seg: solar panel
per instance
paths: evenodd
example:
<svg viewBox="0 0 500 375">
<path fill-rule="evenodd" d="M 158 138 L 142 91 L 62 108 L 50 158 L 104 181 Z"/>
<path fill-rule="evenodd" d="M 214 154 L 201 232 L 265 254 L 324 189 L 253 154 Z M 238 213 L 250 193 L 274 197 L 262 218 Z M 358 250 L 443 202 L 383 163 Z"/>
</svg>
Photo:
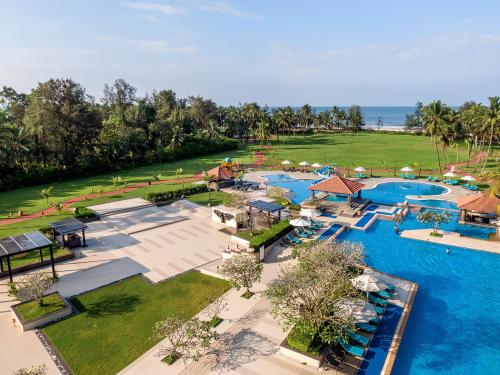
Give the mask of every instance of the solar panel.
<svg viewBox="0 0 500 375">
<path fill-rule="evenodd" d="M 284 208 L 283 206 L 274 202 L 271 202 L 259 200 L 257 200 L 249 202 L 249 205 L 254 208 L 265 211 L 272 212 L 280 210 Z"/>
<path fill-rule="evenodd" d="M 69 218 L 67 219 L 62 220 L 55 222 L 49 223 L 50 228 L 51 227 L 61 234 L 71 233 L 77 231 L 84 229 L 88 228 L 87 227 L 84 223 L 77 219 L 73 218 Z"/>
<path fill-rule="evenodd" d="M 46 238 L 43 234 L 38 231 L 27 233 L 0 239 L 0 256 L 13 255 L 24 252 L 41 248 L 50 245 L 51 241 Z"/>
</svg>

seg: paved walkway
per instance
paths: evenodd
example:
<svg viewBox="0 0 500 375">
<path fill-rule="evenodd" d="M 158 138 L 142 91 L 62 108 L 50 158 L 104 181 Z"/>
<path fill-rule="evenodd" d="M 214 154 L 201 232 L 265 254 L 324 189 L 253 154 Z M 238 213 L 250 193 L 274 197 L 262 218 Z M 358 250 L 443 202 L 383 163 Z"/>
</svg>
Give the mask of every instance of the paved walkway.
<svg viewBox="0 0 500 375">
<path fill-rule="evenodd" d="M 426 229 L 405 230 L 401 233 L 401 237 L 430 242 L 453 246 L 469 248 L 469 249 L 474 250 L 485 251 L 500 254 L 500 241 L 490 241 L 477 239 L 466 237 L 462 237 L 459 233 L 438 231 L 443 234 L 443 237 L 438 237 L 430 236 L 431 229 Z"/>
</svg>

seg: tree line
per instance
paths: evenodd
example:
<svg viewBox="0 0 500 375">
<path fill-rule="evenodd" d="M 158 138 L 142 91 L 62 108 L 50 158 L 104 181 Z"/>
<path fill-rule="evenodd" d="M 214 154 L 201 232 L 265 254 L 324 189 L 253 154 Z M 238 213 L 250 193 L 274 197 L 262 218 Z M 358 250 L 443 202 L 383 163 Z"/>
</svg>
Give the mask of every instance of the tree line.
<svg viewBox="0 0 500 375">
<path fill-rule="evenodd" d="M 82 85 L 70 79 L 51 79 L 40 83 L 29 93 L 20 93 L 9 87 L 4 87 L 0 93 L 0 188 L 7 189 L 25 185 L 52 181 L 63 178 L 99 173 L 111 170 L 173 160 L 178 158 L 225 150 L 237 147 L 235 140 L 253 138 L 264 144 L 273 135 L 279 138 L 280 134 L 302 132 L 317 128 L 360 131 L 365 123 L 359 106 L 354 106 L 346 111 L 338 107 L 316 114 L 308 104 L 298 109 L 287 107 L 270 110 L 255 103 L 247 103 L 236 106 L 220 106 L 215 101 L 198 96 L 179 98 L 173 90 L 163 90 L 139 97 L 135 87 L 122 79 L 117 79 L 114 83 L 105 85 L 102 99 L 98 101 L 87 93 Z"/>
<path fill-rule="evenodd" d="M 456 151 L 456 162 L 459 162 L 459 145 L 464 142 L 467 146 L 467 164 L 473 153 L 486 153 L 482 162 L 481 173 L 486 169 L 488 157 L 492 152 L 492 146 L 498 145 L 500 137 L 500 96 L 488 97 L 489 103 L 485 105 L 471 101 L 466 102 L 458 108 L 454 109 L 438 100 L 432 102 L 425 106 L 418 101 L 414 113 L 406 116 L 405 130 L 413 133 L 430 135 L 434 143 L 438 167 L 441 173 L 443 164 L 452 163 L 448 150 L 454 147 Z M 477 158 L 474 171 L 478 169 L 481 159 Z"/>
</svg>

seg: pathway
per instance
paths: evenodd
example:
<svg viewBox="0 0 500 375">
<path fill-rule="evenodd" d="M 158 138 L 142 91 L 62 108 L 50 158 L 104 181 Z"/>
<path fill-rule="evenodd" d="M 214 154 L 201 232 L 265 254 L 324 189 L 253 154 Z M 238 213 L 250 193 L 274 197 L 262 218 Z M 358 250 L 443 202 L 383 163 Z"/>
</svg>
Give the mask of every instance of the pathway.
<svg viewBox="0 0 500 375">
<path fill-rule="evenodd" d="M 102 196 L 112 196 L 119 193 L 126 193 L 137 189 L 143 187 L 151 185 L 147 182 L 142 182 L 144 183 L 139 183 L 122 188 L 117 189 L 112 191 L 104 192 L 101 194 L 97 193 L 81 195 L 62 202 L 63 209 L 68 208 L 74 204 L 85 200 L 95 198 L 99 198 Z M 14 218 L 4 219 L 0 220 L 0 225 L 4 225 L 16 223 L 21 222 L 32 219 L 41 217 L 48 214 L 55 213 L 56 209 L 53 207 L 49 207 L 49 208 L 36 212 L 26 215 Z M 172 179 L 160 180 L 159 183 L 175 183 L 192 182 L 198 180 L 197 178 L 193 177 L 187 177 L 189 178 L 177 179 Z"/>
</svg>

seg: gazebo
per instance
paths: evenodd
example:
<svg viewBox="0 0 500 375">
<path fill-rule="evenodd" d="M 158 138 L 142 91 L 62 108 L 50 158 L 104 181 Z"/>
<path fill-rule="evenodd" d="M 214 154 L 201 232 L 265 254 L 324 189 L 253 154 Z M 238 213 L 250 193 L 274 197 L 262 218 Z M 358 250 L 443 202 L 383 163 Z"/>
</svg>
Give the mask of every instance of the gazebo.
<svg viewBox="0 0 500 375">
<path fill-rule="evenodd" d="M 33 251 L 40 251 L 40 259 L 43 263 L 43 249 L 48 248 L 49 250 L 53 276 L 56 277 L 53 252 L 53 245 L 51 241 L 38 231 L 21 234 L 16 236 L 12 236 L 0 239 L 0 267 L 2 272 L 4 272 L 4 258 L 7 262 L 7 266 L 10 282 L 13 282 L 12 271 L 10 260 L 13 256 L 26 253 Z"/>
<path fill-rule="evenodd" d="M 81 231 L 82 235 L 83 247 L 88 246 L 86 245 L 85 230 L 87 229 L 87 225 L 75 218 L 69 218 L 55 222 L 49 223 L 49 227 L 52 228 L 54 238 L 55 240 L 57 234 L 61 235 L 62 246 L 75 247 L 79 247 L 78 244 L 74 244 L 74 246 L 70 246 L 73 244 L 67 244 L 67 239 L 64 238 L 70 234 L 76 234 L 77 231 Z"/>
<path fill-rule="evenodd" d="M 345 178 L 336 175 L 328 179 L 324 180 L 309 187 L 308 189 L 311 190 L 313 198 L 316 191 L 319 191 L 327 193 L 348 195 L 349 202 L 351 198 L 356 192 L 358 198 L 361 198 L 361 191 L 365 186 L 365 184 L 361 183 Z"/>
<path fill-rule="evenodd" d="M 250 215 L 252 211 L 252 208 L 259 210 L 261 212 L 267 212 L 268 216 L 268 220 L 270 224 L 271 218 L 271 214 L 275 212 L 278 212 L 278 220 L 281 219 L 281 212 L 284 208 L 285 207 L 273 201 L 254 200 L 247 203 L 249 207 Z"/>
<path fill-rule="evenodd" d="M 460 210 L 460 221 L 466 223 L 493 226 L 496 224 L 498 227 L 500 200 L 497 196 L 493 196 L 486 193 L 482 193 L 478 194 L 469 195 L 459 198 L 457 203 Z"/>
</svg>

